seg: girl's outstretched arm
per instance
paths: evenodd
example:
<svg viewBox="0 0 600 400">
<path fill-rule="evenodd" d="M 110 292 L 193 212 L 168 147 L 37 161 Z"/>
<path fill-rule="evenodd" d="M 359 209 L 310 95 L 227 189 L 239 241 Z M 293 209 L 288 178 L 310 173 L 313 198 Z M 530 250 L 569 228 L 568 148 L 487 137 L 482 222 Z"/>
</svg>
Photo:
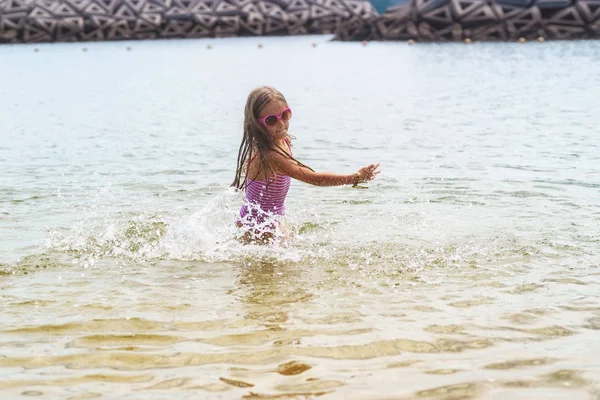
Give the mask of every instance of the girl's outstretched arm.
<svg viewBox="0 0 600 400">
<path fill-rule="evenodd" d="M 271 152 L 271 158 L 275 165 L 276 172 L 281 173 L 306 183 L 318 186 L 337 186 L 349 184 L 355 184 L 374 179 L 380 171 L 378 170 L 379 164 L 373 164 L 360 168 L 356 173 L 348 174 L 338 174 L 327 172 L 316 172 L 298 164 L 293 160 L 283 155 L 276 152 Z"/>
</svg>

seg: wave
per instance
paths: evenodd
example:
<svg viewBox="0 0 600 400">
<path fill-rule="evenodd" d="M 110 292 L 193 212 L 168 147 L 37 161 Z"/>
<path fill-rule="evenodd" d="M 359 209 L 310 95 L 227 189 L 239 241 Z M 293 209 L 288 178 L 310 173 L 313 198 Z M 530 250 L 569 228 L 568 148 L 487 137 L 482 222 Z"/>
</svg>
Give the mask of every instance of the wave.
<svg viewBox="0 0 600 400">
<path fill-rule="evenodd" d="M 240 243 L 240 230 L 234 224 L 243 198 L 240 192 L 230 188 L 213 196 L 200 210 L 187 215 L 174 215 L 137 211 L 123 218 L 123 213 L 106 216 L 106 209 L 98 209 L 97 214 L 88 210 L 81 212 L 82 218 L 70 227 L 53 228 L 49 230 L 43 251 L 23 258 L 15 263 L 0 265 L 0 274 L 30 273 L 41 269 L 66 267 L 89 268 L 112 264 L 118 259 L 120 265 L 136 265 L 168 262 L 223 263 L 250 264 L 254 263 L 301 264 L 320 267 L 324 273 L 339 277 L 346 273 L 385 277 L 403 276 L 412 272 L 431 270 L 442 271 L 452 268 L 473 268 L 531 256 L 540 251 L 507 234 L 472 232 L 435 238 L 429 231 L 435 231 L 435 224 L 425 216 L 421 221 L 413 215 L 386 215 L 386 210 L 375 213 L 338 214 L 305 210 L 288 222 L 292 232 L 291 239 L 266 245 Z M 329 207 L 351 207 L 352 210 L 371 206 L 368 200 L 359 201 L 345 200 Z M 382 221 L 393 227 L 382 229 Z"/>
</svg>

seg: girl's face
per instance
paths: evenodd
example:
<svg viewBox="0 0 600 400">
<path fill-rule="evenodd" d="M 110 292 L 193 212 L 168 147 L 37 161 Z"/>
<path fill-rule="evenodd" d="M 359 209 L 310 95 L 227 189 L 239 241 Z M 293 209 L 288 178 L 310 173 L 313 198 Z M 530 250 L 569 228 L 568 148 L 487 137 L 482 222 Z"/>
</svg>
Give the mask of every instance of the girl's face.
<svg viewBox="0 0 600 400">
<path fill-rule="evenodd" d="M 282 117 L 275 124 L 271 126 L 263 124 L 262 125 L 268 134 L 276 141 L 286 138 L 288 134 L 289 123 L 289 119 L 291 116 L 291 111 L 286 111 L 282 116 L 282 112 L 288 108 L 288 105 L 280 101 L 275 100 L 268 103 L 261 111 L 258 118 L 259 121 L 265 117 L 271 115 Z"/>
</svg>

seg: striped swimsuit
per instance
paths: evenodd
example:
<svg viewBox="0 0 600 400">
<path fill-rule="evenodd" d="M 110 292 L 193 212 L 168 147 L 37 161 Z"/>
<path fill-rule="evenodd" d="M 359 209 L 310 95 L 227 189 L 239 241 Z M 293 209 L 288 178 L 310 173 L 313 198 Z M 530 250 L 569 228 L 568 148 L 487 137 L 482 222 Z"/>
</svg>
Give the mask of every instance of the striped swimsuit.
<svg viewBox="0 0 600 400">
<path fill-rule="evenodd" d="M 285 200 L 290 186 L 291 180 L 290 176 L 280 175 L 276 175 L 275 178 L 269 178 L 262 180 L 252 180 L 246 177 L 247 185 L 244 203 L 240 211 L 240 222 L 245 225 L 252 227 L 267 223 L 269 228 L 273 228 L 272 220 L 277 220 L 285 215 Z M 250 160 L 250 164 L 254 159 L 256 155 Z M 290 143 L 286 140 L 289 148 Z"/>
</svg>

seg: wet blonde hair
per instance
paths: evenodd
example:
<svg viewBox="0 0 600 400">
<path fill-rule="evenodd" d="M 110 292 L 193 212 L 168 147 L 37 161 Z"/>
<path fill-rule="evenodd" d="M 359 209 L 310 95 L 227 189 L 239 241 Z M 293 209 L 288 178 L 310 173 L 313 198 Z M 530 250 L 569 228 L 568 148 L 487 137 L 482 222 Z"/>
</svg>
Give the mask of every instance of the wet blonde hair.
<svg viewBox="0 0 600 400">
<path fill-rule="evenodd" d="M 241 189 L 246 189 L 248 165 L 254 151 L 258 152 L 259 164 L 259 168 L 257 174 L 250 179 L 254 180 L 262 171 L 267 171 L 268 176 L 273 175 L 274 171 L 271 162 L 270 151 L 274 151 L 284 156 L 293 160 L 300 165 L 305 166 L 290 156 L 280 147 L 276 145 L 271 135 L 269 135 L 264 126 L 259 123 L 258 119 L 262 110 L 272 101 L 278 101 L 284 104 L 288 107 L 287 101 L 281 92 L 271 87 L 265 86 L 254 89 L 248 96 L 245 107 L 244 113 L 243 136 L 241 144 L 238 152 L 236 173 L 235 178 L 231 186 Z"/>
</svg>

